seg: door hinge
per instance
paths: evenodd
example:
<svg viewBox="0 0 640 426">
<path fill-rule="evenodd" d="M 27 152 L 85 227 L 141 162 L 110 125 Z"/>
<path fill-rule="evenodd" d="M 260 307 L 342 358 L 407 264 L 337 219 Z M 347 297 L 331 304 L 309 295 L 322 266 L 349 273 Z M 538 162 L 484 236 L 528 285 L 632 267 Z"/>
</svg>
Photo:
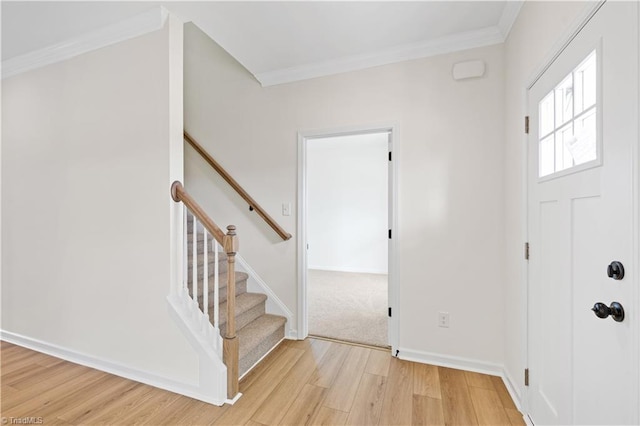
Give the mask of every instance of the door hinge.
<svg viewBox="0 0 640 426">
<path fill-rule="evenodd" d="M 529 116 L 525 116 L 525 134 L 529 134 L 529 133 L 530 125 L 529 127 L 530 118 Z"/>
<path fill-rule="evenodd" d="M 529 242 L 525 242 L 524 247 L 524 256 L 525 260 L 529 260 L 530 254 L 530 249 Z"/>
<path fill-rule="evenodd" d="M 525 386 L 529 386 L 529 370 L 527 367 L 524 371 L 524 374 Z"/>
<path fill-rule="evenodd" d="M 388 238 L 391 239 L 392 239 L 392 231 L 390 228 L 388 231 Z"/>
<path fill-rule="evenodd" d="M 392 317 L 392 309 L 390 306 L 388 309 L 388 316 L 391 317 Z"/>
<path fill-rule="evenodd" d="M 392 151 L 388 152 L 388 160 L 391 161 L 392 161 L 392 152 L 390 152 Z"/>
</svg>

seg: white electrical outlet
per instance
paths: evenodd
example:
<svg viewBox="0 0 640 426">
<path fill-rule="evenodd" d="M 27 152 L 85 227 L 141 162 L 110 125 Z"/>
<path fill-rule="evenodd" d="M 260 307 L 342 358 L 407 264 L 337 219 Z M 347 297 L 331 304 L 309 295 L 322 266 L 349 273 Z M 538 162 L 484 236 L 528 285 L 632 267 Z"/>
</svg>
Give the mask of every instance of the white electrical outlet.
<svg viewBox="0 0 640 426">
<path fill-rule="evenodd" d="M 438 315 L 438 326 L 441 327 L 448 328 L 449 326 L 449 313 L 447 312 L 439 312 Z"/>
<path fill-rule="evenodd" d="M 285 216 L 290 216 L 291 214 L 291 203 L 283 203 L 282 206 L 282 215 Z"/>
</svg>

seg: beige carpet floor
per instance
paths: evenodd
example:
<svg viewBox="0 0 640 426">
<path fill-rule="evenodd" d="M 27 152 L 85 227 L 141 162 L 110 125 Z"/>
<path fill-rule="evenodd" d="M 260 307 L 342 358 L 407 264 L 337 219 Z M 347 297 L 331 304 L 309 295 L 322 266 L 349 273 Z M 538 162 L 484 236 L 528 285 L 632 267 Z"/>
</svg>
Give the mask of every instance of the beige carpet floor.
<svg viewBox="0 0 640 426">
<path fill-rule="evenodd" d="M 352 273 L 314 270 L 309 270 L 307 290 L 308 300 L 308 312 L 309 334 L 346 341 L 384 347 L 388 346 L 388 328 L 387 324 L 388 298 L 387 294 L 388 282 L 388 275 Z"/>
</svg>

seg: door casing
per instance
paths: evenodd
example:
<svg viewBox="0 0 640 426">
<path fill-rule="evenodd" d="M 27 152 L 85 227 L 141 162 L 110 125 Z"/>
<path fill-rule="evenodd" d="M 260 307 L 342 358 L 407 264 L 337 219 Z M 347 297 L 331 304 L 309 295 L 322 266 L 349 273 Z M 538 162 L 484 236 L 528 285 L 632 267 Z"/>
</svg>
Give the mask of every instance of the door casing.
<svg viewBox="0 0 640 426">
<path fill-rule="evenodd" d="M 372 133 L 389 133 L 389 148 L 392 153 L 392 158 L 389 169 L 389 223 L 392 230 L 392 237 L 389 242 L 388 267 L 389 306 L 392 310 L 392 315 L 388 321 L 388 338 L 393 354 L 397 350 L 399 343 L 399 325 L 400 309 L 398 308 L 399 292 L 398 284 L 399 280 L 396 259 L 398 235 L 397 214 L 398 154 L 398 125 L 373 125 L 371 126 L 359 126 L 312 131 L 303 131 L 298 133 L 298 199 L 297 208 L 298 230 L 297 234 L 298 252 L 298 293 L 297 336 L 299 340 L 308 337 L 307 281 L 307 172 L 306 168 L 307 160 L 307 143 L 309 139 L 314 139 Z"/>
</svg>

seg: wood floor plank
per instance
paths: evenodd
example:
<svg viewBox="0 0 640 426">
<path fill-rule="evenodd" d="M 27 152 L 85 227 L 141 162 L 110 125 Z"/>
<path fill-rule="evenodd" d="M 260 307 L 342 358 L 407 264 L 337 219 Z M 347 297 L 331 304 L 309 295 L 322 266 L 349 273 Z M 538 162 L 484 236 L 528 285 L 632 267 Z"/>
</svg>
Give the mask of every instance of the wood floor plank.
<svg viewBox="0 0 640 426">
<path fill-rule="evenodd" d="M 417 363 L 414 366 L 414 394 L 432 398 L 441 399 L 440 379 L 437 366 Z"/>
<path fill-rule="evenodd" d="M 499 397 L 496 391 L 492 389 L 491 390 L 475 387 L 470 387 L 469 390 L 479 425 L 510 425 L 511 423 L 502 405 Z"/>
<path fill-rule="evenodd" d="M 33 412 L 40 402 L 49 398 L 53 398 L 57 396 L 71 391 L 79 386 L 99 379 L 103 373 L 86 367 L 73 364 L 69 364 L 69 374 L 60 374 L 43 381 L 36 386 L 2 395 L 2 407 L 6 417 L 12 416 L 17 417 L 17 412 Z"/>
<path fill-rule="evenodd" d="M 97 396 L 103 399 L 104 389 L 109 389 L 122 381 L 121 378 L 103 372 L 96 381 L 86 383 L 70 390 L 70 392 L 62 394 L 51 394 L 47 397 L 36 397 L 30 402 L 40 399 L 40 405 L 36 410 L 39 416 L 45 418 L 60 417 L 64 411 L 74 406 L 79 405 Z M 136 384 L 130 381 L 131 384 Z M 67 421 L 62 419 L 60 421 Z"/>
<path fill-rule="evenodd" d="M 497 376 L 492 376 L 491 379 L 494 389 L 498 394 L 500 398 L 502 405 L 505 409 L 510 409 L 517 410 L 514 402 L 506 387 L 502 378 Z"/>
<path fill-rule="evenodd" d="M 80 424 L 94 425 L 111 424 L 121 424 L 120 419 L 124 417 L 132 410 L 137 410 L 141 403 L 146 402 L 148 394 L 155 389 L 139 383 L 128 389 L 117 398 L 112 399 L 109 403 L 99 407 L 95 407 L 91 410 L 84 413 L 76 419 L 73 423 Z"/>
<path fill-rule="evenodd" d="M 414 363 L 394 358 L 391 360 L 389 373 L 380 421 L 380 424 L 389 425 L 406 425 L 411 423 L 412 414 L 413 392 L 413 371 Z"/>
<path fill-rule="evenodd" d="M 18 388 L 12 385 L 14 385 L 30 377 L 38 377 L 48 369 L 48 368 L 34 363 L 33 364 L 29 364 L 17 369 L 9 368 L 3 369 L 2 375 L 1 379 L 3 384 Z"/>
<path fill-rule="evenodd" d="M 328 390 L 325 388 L 307 384 L 305 384 L 302 390 L 288 410 L 286 414 L 279 424 L 283 425 L 309 425 L 319 410 Z"/>
<path fill-rule="evenodd" d="M 218 424 L 232 425 L 241 425 L 247 423 L 253 416 L 255 412 L 262 404 L 265 400 L 269 398 L 271 393 L 286 376 L 293 366 L 302 356 L 305 352 L 302 350 L 286 347 L 270 368 L 265 370 L 246 390 L 243 396 L 234 404 L 233 409 L 227 410 L 217 421 Z"/>
<path fill-rule="evenodd" d="M 438 367 L 438 372 L 440 379 L 440 383 L 442 399 L 444 419 L 447 425 L 477 425 L 478 423 L 473 404 L 465 376 L 464 371 L 441 367 Z"/>
<path fill-rule="evenodd" d="M 434 398 L 426 396 L 414 394 L 412 404 L 412 424 L 415 425 L 441 426 L 445 426 L 442 404 L 442 400 L 438 398 Z"/>
<path fill-rule="evenodd" d="M 233 405 L 219 407 L 12 345 L 1 345 L 2 376 L 12 382 L 1 381 L 1 413 L 7 417 L 45 416 L 47 425 L 104 424 L 189 425 L 218 424 L 264 426 L 276 423 L 338 425 L 349 423 L 358 424 L 423 424 L 436 425 L 511 424 L 520 426 L 524 423 L 500 378 L 402 361 L 375 349 L 316 339 L 300 342 L 288 342 L 278 347 L 242 381 L 241 388 L 244 395 Z M 3 357 L 5 349 L 11 356 Z M 274 407 L 265 408 L 271 402 Z"/>
<path fill-rule="evenodd" d="M 82 418 L 93 415 L 94 412 L 102 407 L 107 406 L 113 403 L 139 384 L 139 383 L 129 380 L 120 378 L 116 376 L 110 376 L 120 380 L 114 380 L 112 384 L 103 386 L 98 386 L 88 394 L 88 398 L 84 398 L 75 402 L 74 404 L 67 406 L 56 416 L 67 422 L 77 424 Z"/>
<path fill-rule="evenodd" d="M 132 425 L 138 425 L 144 423 L 150 418 L 160 411 L 167 405 L 182 397 L 174 393 L 158 389 L 154 389 L 153 391 L 145 394 L 134 409 L 127 410 L 118 420 L 121 424 Z M 204 408 L 210 404 L 200 403 L 201 407 Z M 195 422 L 191 424 L 197 424 Z"/>
<path fill-rule="evenodd" d="M 240 392 L 244 393 L 253 383 L 263 375 L 266 370 L 270 369 L 275 362 L 278 362 L 279 358 L 289 347 L 286 343 L 287 339 L 275 348 L 254 368 L 243 377 L 239 384 L 240 388 Z"/>
<path fill-rule="evenodd" d="M 369 359 L 365 368 L 365 373 L 373 374 L 386 377 L 388 376 L 389 367 L 391 359 L 391 354 L 389 351 L 377 350 L 372 350 L 370 354 Z"/>
<path fill-rule="evenodd" d="M 323 406 L 347 412 L 350 410 L 358 388 L 359 383 L 364 371 L 371 349 L 356 346 L 352 346 L 334 382 L 330 388 L 325 400 Z"/>
<path fill-rule="evenodd" d="M 516 426 L 525 426 L 526 424 L 523 418 L 523 416 L 521 412 L 516 409 L 506 408 L 505 407 L 505 411 L 511 423 L 511 425 Z"/>
<path fill-rule="evenodd" d="M 474 372 L 465 371 L 465 377 L 467 381 L 468 386 L 476 387 L 489 390 L 495 390 L 493 383 L 491 379 L 491 376 Z"/>
<path fill-rule="evenodd" d="M 339 410 L 335 410 L 327 407 L 320 407 L 315 416 L 311 419 L 310 424 L 314 426 L 337 426 L 344 425 L 348 417 L 348 413 Z"/>
<path fill-rule="evenodd" d="M 309 379 L 308 383 L 313 385 L 327 388 L 331 387 L 334 380 L 348 355 L 350 350 L 350 346 L 336 343 L 334 342 L 330 342 L 329 349 L 323 358 L 319 363 L 316 370 L 312 374 Z"/>
<path fill-rule="evenodd" d="M 383 376 L 366 373 L 364 373 L 361 380 L 352 406 L 347 419 L 346 424 L 351 425 L 375 425 L 379 423 L 382 406 L 385 393 L 387 378 Z"/>
<path fill-rule="evenodd" d="M 217 406 L 200 401 L 198 401 L 182 396 L 180 398 L 186 400 L 187 404 L 186 408 L 177 413 L 181 415 L 173 422 L 164 421 L 161 423 L 169 426 L 172 425 L 205 425 L 215 424 L 217 420 L 227 411 L 233 407 L 229 405 Z M 152 422 L 148 422 L 149 426 L 154 424 Z"/>
<path fill-rule="evenodd" d="M 273 390 L 266 401 L 259 407 L 251 418 L 253 420 L 263 424 L 270 425 L 278 424 L 301 391 L 311 375 L 316 369 L 319 361 L 316 357 L 318 354 L 322 359 L 323 351 L 315 352 L 308 348 L 291 369 L 286 376 Z M 329 346 L 324 346 L 322 349 L 326 352 Z"/>
</svg>

